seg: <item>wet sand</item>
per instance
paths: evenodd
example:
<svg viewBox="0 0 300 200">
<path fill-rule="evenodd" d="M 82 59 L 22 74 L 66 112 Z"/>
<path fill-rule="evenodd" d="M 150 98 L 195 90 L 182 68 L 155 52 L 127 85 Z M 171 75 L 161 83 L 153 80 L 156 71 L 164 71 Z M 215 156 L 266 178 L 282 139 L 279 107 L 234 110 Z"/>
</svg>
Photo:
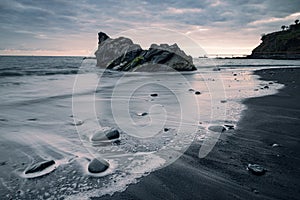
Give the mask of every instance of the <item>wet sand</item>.
<svg viewBox="0 0 300 200">
<path fill-rule="evenodd" d="M 136 184 L 130 185 L 123 193 L 115 193 L 112 197 L 107 195 L 100 198 L 95 197 L 91 199 L 205 199 L 298 199 L 300 195 L 300 147 L 299 143 L 300 139 L 300 106 L 299 102 L 300 98 L 300 69 L 275 69 L 261 70 L 254 73 L 260 75 L 263 80 L 272 81 L 276 81 L 285 85 L 285 86 L 279 93 L 269 96 L 246 99 L 244 102 L 248 109 L 244 111 L 243 116 L 235 130 L 223 133 L 217 144 L 211 152 L 205 158 L 199 159 L 198 152 L 201 144 L 193 143 L 183 156 L 174 163 L 143 178 Z M 249 163 L 262 165 L 267 171 L 264 175 L 258 176 L 253 174 L 246 169 Z M 276 143 L 280 146 L 271 146 Z"/>
</svg>

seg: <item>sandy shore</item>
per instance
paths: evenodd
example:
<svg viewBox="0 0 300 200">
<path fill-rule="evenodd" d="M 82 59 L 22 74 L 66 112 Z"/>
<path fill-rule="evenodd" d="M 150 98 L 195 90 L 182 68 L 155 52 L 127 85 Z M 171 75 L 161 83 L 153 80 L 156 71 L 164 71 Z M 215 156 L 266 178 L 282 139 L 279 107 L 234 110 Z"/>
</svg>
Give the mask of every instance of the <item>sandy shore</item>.
<svg viewBox="0 0 300 200">
<path fill-rule="evenodd" d="M 233 132 L 224 133 L 217 144 L 207 157 L 200 159 L 197 157 L 200 145 L 194 143 L 181 158 L 171 165 L 155 172 L 146 177 L 142 178 L 138 184 L 130 185 L 125 192 L 120 193 L 116 193 L 112 196 L 106 196 L 92 199 L 207 199 L 298 199 L 300 195 L 300 169 L 299 137 L 300 123 L 300 92 L 299 88 L 300 84 L 300 69 L 271 69 L 254 72 L 265 80 L 270 81 L 276 81 L 286 86 L 277 94 L 269 96 L 248 99 L 244 102 L 248 108 L 244 113 L 243 117 L 238 126 Z M 267 171 L 264 175 L 260 176 L 254 175 L 246 170 L 248 163 L 255 163 L 263 166 Z"/>
</svg>

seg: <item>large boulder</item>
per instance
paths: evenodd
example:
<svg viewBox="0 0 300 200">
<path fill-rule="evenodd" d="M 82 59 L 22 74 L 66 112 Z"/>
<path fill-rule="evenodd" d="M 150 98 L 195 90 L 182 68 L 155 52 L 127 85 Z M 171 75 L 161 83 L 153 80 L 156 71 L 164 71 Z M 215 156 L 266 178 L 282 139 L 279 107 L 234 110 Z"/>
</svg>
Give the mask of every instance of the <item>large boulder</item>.
<svg viewBox="0 0 300 200">
<path fill-rule="evenodd" d="M 187 56 L 178 46 L 176 43 L 172 45 L 164 44 L 158 45 L 153 43 L 148 50 L 144 50 L 137 44 L 135 44 L 128 38 L 121 37 L 114 39 L 109 38 L 105 33 L 100 32 L 98 35 L 99 36 L 98 49 L 95 53 L 97 60 L 97 66 L 113 70 L 122 71 L 175 71 L 173 70 L 182 71 L 192 71 L 197 69 L 193 64 L 192 56 Z"/>
</svg>

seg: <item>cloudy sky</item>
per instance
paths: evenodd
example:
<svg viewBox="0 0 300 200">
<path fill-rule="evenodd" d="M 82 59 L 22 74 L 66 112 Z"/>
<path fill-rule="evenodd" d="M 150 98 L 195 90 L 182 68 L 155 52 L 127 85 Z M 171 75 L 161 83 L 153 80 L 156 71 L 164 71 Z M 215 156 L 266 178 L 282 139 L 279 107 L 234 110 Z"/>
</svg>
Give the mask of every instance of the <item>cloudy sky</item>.
<svg viewBox="0 0 300 200">
<path fill-rule="evenodd" d="M 94 50 L 97 44 L 97 32 L 102 31 L 111 36 L 122 35 L 122 33 L 133 32 L 144 28 L 143 35 L 144 41 L 149 40 L 153 37 L 167 36 L 170 31 L 177 34 L 169 34 L 168 41 L 180 43 L 178 35 L 186 37 L 205 50 L 208 54 L 247 54 L 260 43 L 260 34 L 280 30 L 281 25 L 288 25 L 300 18 L 300 0 L 187 0 L 155 0 L 151 1 L 131 0 L 120 1 L 116 0 L 85 0 L 81 1 L 59 0 L 42 0 L 38 1 L 28 0 L 0 0 L 0 54 L 37 55 L 88 55 Z M 158 32 L 144 31 L 148 30 L 159 30 Z M 192 54 L 197 57 L 197 49 Z"/>
</svg>

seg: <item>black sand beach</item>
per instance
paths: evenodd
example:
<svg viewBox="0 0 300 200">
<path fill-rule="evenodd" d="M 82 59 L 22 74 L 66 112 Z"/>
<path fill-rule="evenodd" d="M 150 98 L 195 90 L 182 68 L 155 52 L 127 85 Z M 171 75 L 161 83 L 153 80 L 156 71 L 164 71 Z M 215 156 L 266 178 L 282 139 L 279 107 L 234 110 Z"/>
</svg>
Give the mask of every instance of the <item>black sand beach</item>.
<svg viewBox="0 0 300 200">
<path fill-rule="evenodd" d="M 173 164 L 167 167 L 152 173 L 148 176 L 141 179 L 139 183 L 129 186 L 126 191 L 119 193 L 115 193 L 112 197 L 108 195 L 100 198 L 96 197 L 92 199 L 207 199 L 299 199 L 300 195 L 300 155 L 299 151 L 300 109 L 300 92 L 299 88 L 300 82 L 300 69 L 275 69 L 261 70 L 254 73 L 260 75 L 264 81 L 276 81 L 285 85 L 285 86 L 279 93 L 269 96 L 248 99 L 244 102 L 248 108 L 244 113 L 243 117 L 234 131 L 225 132 L 209 155 L 202 159 L 198 159 L 199 144 L 192 144 L 185 154 Z M 267 170 L 265 174 L 260 176 L 255 175 L 247 170 L 247 164 L 260 164 Z"/>
</svg>

